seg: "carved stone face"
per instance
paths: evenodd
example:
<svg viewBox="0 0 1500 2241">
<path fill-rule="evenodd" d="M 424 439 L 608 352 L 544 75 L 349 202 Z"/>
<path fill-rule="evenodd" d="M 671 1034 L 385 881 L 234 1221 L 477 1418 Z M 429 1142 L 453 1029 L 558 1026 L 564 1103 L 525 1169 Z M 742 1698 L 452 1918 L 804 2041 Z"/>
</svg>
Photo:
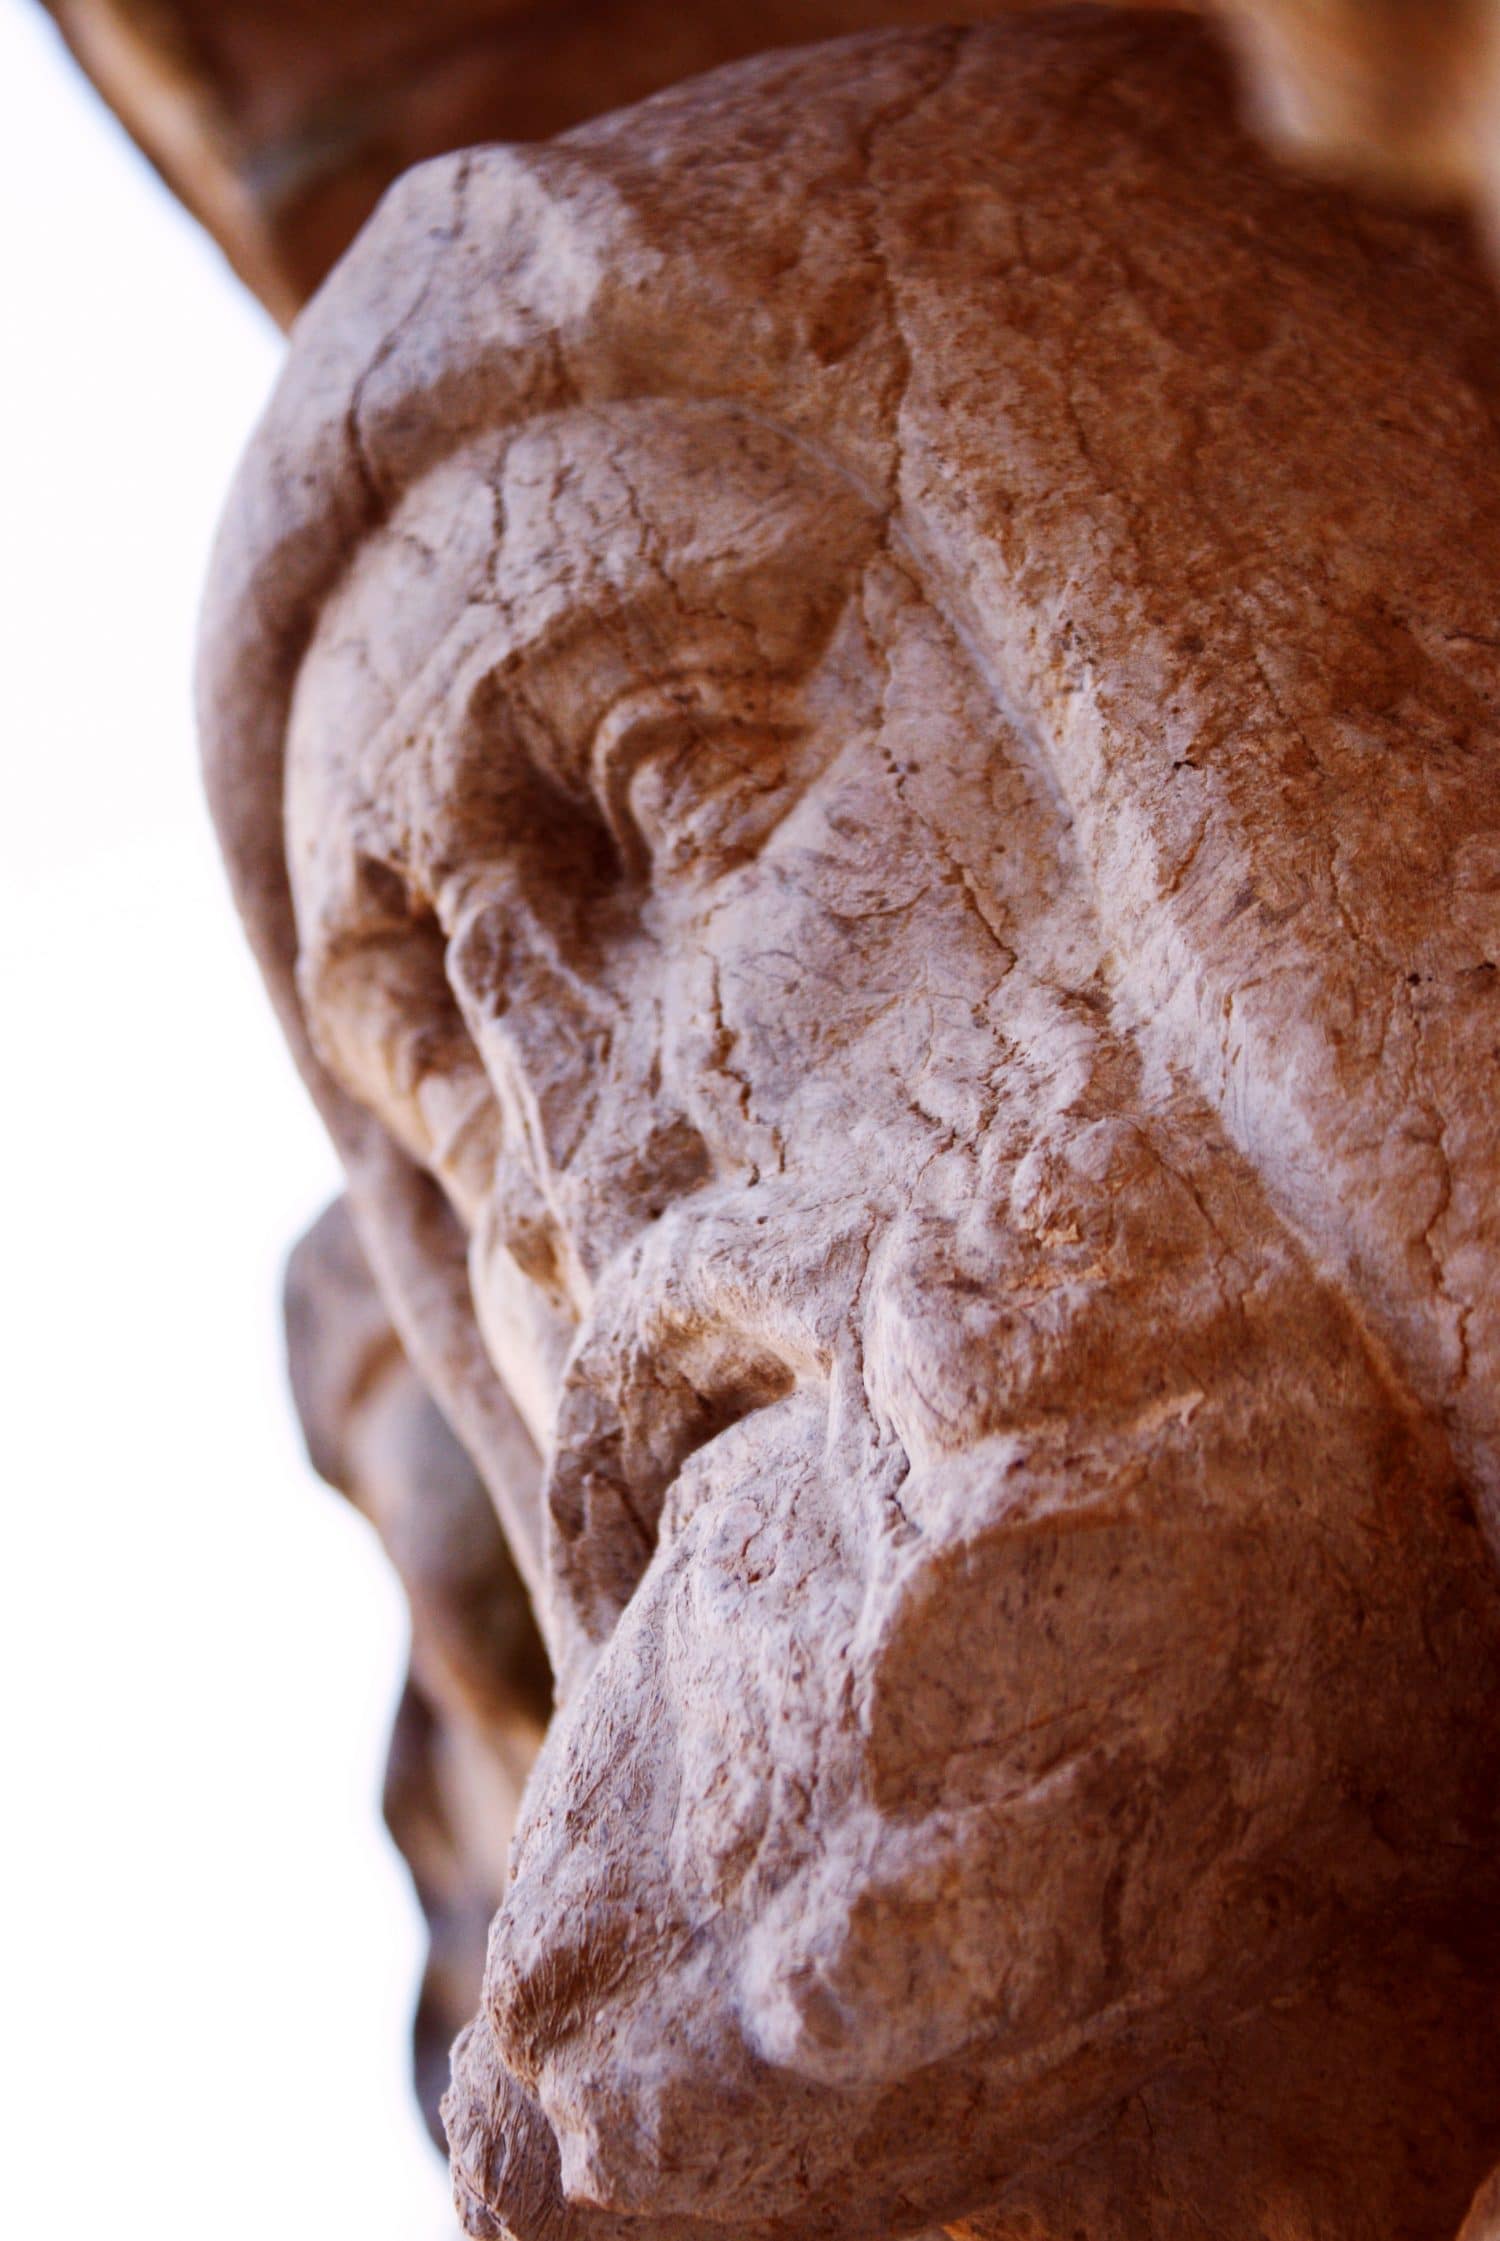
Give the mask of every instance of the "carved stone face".
<svg viewBox="0 0 1500 2241">
<path fill-rule="evenodd" d="M 556 2133 L 566 2192 L 620 2210 L 768 2217 L 847 2172 L 852 2133 L 916 2074 L 985 2076 L 999 2101 L 981 2152 L 1021 2139 L 1079 2064 L 1118 2088 L 1199 2002 L 1275 1982 L 1336 1904 L 1366 1901 L 1382 1879 L 1353 1798 L 1382 1777 L 1398 1719 L 1442 1729 L 1481 1670 L 1423 1609 L 1455 1550 L 1435 1499 L 1442 1468 L 1393 1407 L 1346 1308 L 1291 1247 L 1209 1112 L 1124 1029 L 1066 822 L 1026 746 L 902 540 L 827 458 L 729 407 L 649 404 L 560 413 L 459 453 L 406 497 L 328 605 L 301 674 L 290 733 L 288 834 L 307 1016 L 328 1067 L 442 1185 L 467 1232 L 475 1316 L 544 1456 L 549 1629 L 566 1701 L 532 1788 L 491 1953 L 482 2065 L 501 2059 Z M 725 2096 L 745 2108 L 726 2150 Z"/>
<path fill-rule="evenodd" d="M 1400 2129 L 1365 2077 L 1371 2045 L 1394 2050 L 1468 2127 L 1437 2210 L 1390 2229 L 1449 2232 L 1496 2143 L 1469 2024 L 1407 2029 L 1416 1988 L 1489 1980 L 1367 1951 L 1375 1926 L 1472 1918 L 1495 1848 L 1495 1588 L 1459 1483 L 1500 1523 L 1500 1153 L 1490 1089 L 1500 1010 L 1495 306 L 1453 235 L 1294 188 L 1246 152 L 1197 36 L 1066 14 L 1055 22 L 776 58 L 539 152 L 482 151 L 407 181 L 306 321 L 228 526 L 209 602 L 204 698 L 216 808 L 263 963 L 349 1167 L 363 1241 L 413 1360 L 480 1465 L 537 1597 L 562 1706 L 527 1792 L 479 2020 L 458 2048 L 449 2129 L 470 2230 L 537 2241 L 660 2241 L 870 2241 L 995 2199 L 1021 2172 L 1065 2168 L 1110 2111 L 1191 2057 L 1225 2139 L 1290 2143 L 1240 2221 L 1260 2233 L 1309 2196 L 1302 2111 L 1320 2093 L 1358 2179 Z"/>
</svg>

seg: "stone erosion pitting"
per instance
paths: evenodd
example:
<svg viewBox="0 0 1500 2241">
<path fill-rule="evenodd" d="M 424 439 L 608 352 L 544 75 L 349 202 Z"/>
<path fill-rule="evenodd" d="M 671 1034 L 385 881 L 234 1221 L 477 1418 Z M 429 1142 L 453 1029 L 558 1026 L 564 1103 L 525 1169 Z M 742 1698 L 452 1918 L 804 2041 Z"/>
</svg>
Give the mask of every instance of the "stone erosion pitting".
<svg viewBox="0 0 1500 2241">
<path fill-rule="evenodd" d="M 200 685 L 209 782 L 239 901 L 293 1047 L 344 1157 L 360 1239 L 408 1358 L 486 1484 L 557 1674 L 558 1706 L 525 1794 L 477 2016 L 457 2046 L 447 2125 L 467 2230 L 529 2241 L 876 2241 L 940 2221 L 994 2241 L 1288 2235 L 1451 2241 L 1500 2149 L 1494 2058 L 1500 1744 L 1500 1156 L 1492 1089 L 1500 1023 L 1499 317 L 1459 234 L 1290 182 L 1244 139 L 1212 47 L 1193 26 L 1074 14 L 767 57 L 531 151 L 477 150 L 404 181 L 311 310 L 230 506 L 208 593 Z"/>
</svg>

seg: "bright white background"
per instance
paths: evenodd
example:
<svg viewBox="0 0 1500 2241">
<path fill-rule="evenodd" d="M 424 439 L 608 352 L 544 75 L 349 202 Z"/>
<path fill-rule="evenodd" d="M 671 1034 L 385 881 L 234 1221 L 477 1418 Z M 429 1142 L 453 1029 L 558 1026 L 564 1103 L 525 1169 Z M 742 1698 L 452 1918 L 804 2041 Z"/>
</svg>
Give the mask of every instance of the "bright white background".
<svg viewBox="0 0 1500 2241">
<path fill-rule="evenodd" d="M 399 1602 L 365 1530 L 307 1471 L 282 1380 L 276 1299 L 284 1248 L 334 1189 L 333 1163 L 285 1059 L 233 922 L 199 795 L 188 703 L 194 606 L 216 509 L 280 355 L 276 334 L 114 126 L 27 0 L 0 0 L 0 1105 L 0 1769 L 0 2232 L 25 2238 L 102 2231 L 129 2241 L 433 2241 L 450 2232 L 445 2184 L 407 2097 L 406 2033 L 421 1944 L 405 1877 L 378 1828 L 379 1763 L 404 1647 Z"/>
</svg>

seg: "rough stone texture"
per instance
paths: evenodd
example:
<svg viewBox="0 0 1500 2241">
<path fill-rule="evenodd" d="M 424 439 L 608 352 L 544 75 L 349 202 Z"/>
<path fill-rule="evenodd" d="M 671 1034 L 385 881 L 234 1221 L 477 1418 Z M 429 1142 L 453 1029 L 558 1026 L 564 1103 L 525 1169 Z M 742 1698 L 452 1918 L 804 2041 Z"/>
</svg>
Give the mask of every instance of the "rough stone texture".
<svg viewBox="0 0 1500 2241">
<path fill-rule="evenodd" d="M 201 696 L 210 785 L 239 900 L 292 1043 L 344 1155 L 363 1243 L 409 1357 L 480 1468 L 536 1606 L 560 1688 L 447 2111 L 468 2230 L 540 2241 L 898 2235 L 937 2218 L 992 2241 L 1290 2235 L 1452 2240 L 1500 2147 L 1495 2076 L 1499 1596 L 1474 1509 L 1500 1544 L 1499 764 L 1500 319 L 1458 233 L 1293 184 L 1248 147 L 1204 33 L 1079 14 L 765 59 L 533 151 L 483 150 L 406 179 L 309 314 L 230 508 L 206 604 Z"/>
<path fill-rule="evenodd" d="M 539 139 L 741 55 L 886 26 L 967 22 L 1046 3 L 1042 0 L 643 0 L 318 0 L 46 0 L 78 59 L 171 184 L 278 318 L 289 319 L 345 248 L 387 184 L 414 161 L 483 141 Z M 1156 0 L 1157 5 L 1197 6 L 1224 18 L 1247 63 L 1260 114 L 1279 144 L 1293 153 L 1424 193 L 1500 195 L 1500 9 L 1495 0 Z"/>
<path fill-rule="evenodd" d="M 430 1952 L 413 2026 L 417 2096 L 440 2147 L 439 2103 L 448 2083 L 449 2049 L 478 2005 L 488 1926 L 504 1892 L 506 1855 L 522 1790 L 552 1709 L 550 1674 L 530 1610 L 483 1483 L 408 1364 L 376 1291 L 345 1207 L 340 1201 L 303 1237 L 289 1261 L 286 1288 L 288 1356 L 295 1399 L 313 1463 L 374 1525 L 405 1591 L 412 1621 L 410 1666 L 392 1738 L 385 1794 L 386 1822 L 410 1869 L 429 1930 Z"/>
</svg>

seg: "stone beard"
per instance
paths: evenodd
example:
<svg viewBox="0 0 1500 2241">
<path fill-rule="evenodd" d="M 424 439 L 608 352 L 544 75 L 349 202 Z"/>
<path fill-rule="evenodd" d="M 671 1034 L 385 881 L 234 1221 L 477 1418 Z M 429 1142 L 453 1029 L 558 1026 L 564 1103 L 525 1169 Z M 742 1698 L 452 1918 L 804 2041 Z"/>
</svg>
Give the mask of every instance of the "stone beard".
<svg viewBox="0 0 1500 2241">
<path fill-rule="evenodd" d="M 476 2020 L 456 2048 L 448 2125 L 467 2230 L 535 2241 L 894 2235 L 983 2213 L 988 2234 L 1452 2236 L 1500 2147 L 1494 2082 L 1500 1597 L 1474 1514 L 1500 1523 L 1499 1156 L 1491 1087 L 1500 1027 L 1497 315 L 1456 237 L 1279 179 L 1242 141 L 1199 33 L 1074 14 L 986 31 L 874 39 L 748 65 L 532 152 L 479 151 L 404 182 L 306 319 L 229 513 L 208 602 L 202 690 L 211 784 L 240 900 L 297 1052 L 345 1155 L 361 1235 L 409 1355 L 485 1478 L 537 1607 L 560 1704 L 526 1791 Z"/>
</svg>

